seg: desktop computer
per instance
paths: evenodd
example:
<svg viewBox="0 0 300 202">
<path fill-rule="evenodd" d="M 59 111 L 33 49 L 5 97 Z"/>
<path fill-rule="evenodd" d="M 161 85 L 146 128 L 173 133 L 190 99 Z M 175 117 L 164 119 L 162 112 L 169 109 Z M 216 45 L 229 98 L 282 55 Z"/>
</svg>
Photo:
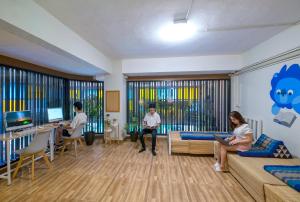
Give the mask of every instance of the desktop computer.
<svg viewBox="0 0 300 202">
<path fill-rule="evenodd" d="M 48 122 L 51 123 L 58 122 L 63 120 L 63 115 L 62 108 L 49 108 L 47 109 L 48 115 Z"/>
<path fill-rule="evenodd" d="M 4 119 L 6 131 L 11 131 L 18 130 L 26 128 L 31 127 L 33 126 L 31 114 L 31 111 L 27 110 L 25 111 L 7 112 L 4 115 L 5 118 Z"/>
</svg>

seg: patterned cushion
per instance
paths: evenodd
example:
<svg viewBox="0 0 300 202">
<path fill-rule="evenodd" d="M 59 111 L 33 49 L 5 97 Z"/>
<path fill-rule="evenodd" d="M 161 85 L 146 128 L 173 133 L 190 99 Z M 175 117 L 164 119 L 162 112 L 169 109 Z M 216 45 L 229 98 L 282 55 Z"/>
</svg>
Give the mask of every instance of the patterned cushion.
<svg viewBox="0 0 300 202">
<path fill-rule="evenodd" d="M 291 154 L 284 144 L 280 144 L 274 153 L 273 153 L 275 158 L 285 158 L 289 159 L 287 158 L 292 158 L 292 155 Z"/>
<path fill-rule="evenodd" d="M 270 149 L 276 145 L 279 144 L 280 141 L 276 140 L 273 139 L 264 134 L 263 133 L 255 143 L 253 146 L 255 147 L 259 147 L 267 149 Z"/>
<path fill-rule="evenodd" d="M 279 158 L 292 158 L 292 156 L 282 141 L 275 140 L 271 138 L 264 134 L 262 134 L 250 150 L 243 152 L 239 152 L 240 157 L 241 156 L 256 157 L 260 157 Z"/>
<path fill-rule="evenodd" d="M 299 192 L 300 192 L 300 166 L 294 166 L 276 165 L 265 165 L 264 168 L 265 170 L 281 180 Z"/>
</svg>

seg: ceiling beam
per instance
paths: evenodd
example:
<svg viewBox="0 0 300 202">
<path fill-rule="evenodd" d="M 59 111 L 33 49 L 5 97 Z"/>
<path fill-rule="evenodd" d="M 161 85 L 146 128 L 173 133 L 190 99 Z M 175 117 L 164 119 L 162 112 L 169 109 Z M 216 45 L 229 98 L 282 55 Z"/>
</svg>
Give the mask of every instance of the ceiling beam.
<svg viewBox="0 0 300 202">
<path fill-rule="evenodd" d="M 50 68 L 34 64 L 6 56 L 0 55 L 0 65 L 4 65 L 20 69 L 25 70 L 36 72 L 40 73 L 64 78 L 73 80 L 90 81 L 95 81 L 95 78 L 92 76 L 85 76 L 70 74 L 63 72 L 54 70 Z"/>
</svg>

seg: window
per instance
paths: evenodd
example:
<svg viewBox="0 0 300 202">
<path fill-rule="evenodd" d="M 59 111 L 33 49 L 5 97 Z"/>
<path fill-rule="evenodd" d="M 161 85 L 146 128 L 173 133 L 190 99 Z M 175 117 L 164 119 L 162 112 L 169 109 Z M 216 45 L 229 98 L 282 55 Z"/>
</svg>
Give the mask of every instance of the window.
<svg viewBox="0 0 300 202">
<path fill-rule="evenodd" d="M 140 130 L 142 127 L 142 120 L 148 110 L 148 104 L 155 101 L 157 110 L 161 117 L 162 124 L 158 131 L 159 134 L 167 134 L 170 130 L 191 131 L 228 131 L 228 122 L 227 118 L 230 108 L 230 80 L 226 79 L 220 80 L 191 80 L 169 81 L 127 81 L 127 120 L 130 131 L 135 125 L 136 119 Z"/>
<path fill-rule="evenodd" d="M 69 83 L 69 90 L 70 88 L 69 95 L 70 103 L 73 103 L 77 101 L 79 101 L 83 103 L 84 110 L 87 114 L 88 115 L 93 110 L 97 111 L 97 116 L 93 117 L 89 117 L 88 122 L 84 130 L 85 131 L 93 131 L 99 133 L 103 133 L 104 129 L 104 96 L 103 98 L 104 92 L 104 87 L 103 82 L 90 82 L 70 80 Z M 73 112 L 73 105 L 71 104 L 70 107 L 70 111 Z M 72 118 L 74 117 L 74 113 L 71 113 L 70 116 Z"/>
<path fill-rule="evenodd" d="M 64 119 L 68 120 L 73 117 L 73 101 L 81 101 L 85 104 L 87 100 L 90 100 L 95 97 L 95 103 L 100 106 L 103 106 L 103 82 L 97 82 L 75 81 L 48 75 L 0 65 L 0 120 L 1 124 L 0 129 L 0 134 L 4 133 L 3 122 L 3 113 L 9 111 L 31 110 L 34 124 L 39 125 L 47 122 L 47 108 L 58 107 L 62 107 L 64 112 Z M 98 115 L 96 118 L 90 119 L 85 130 L 93 130 L 99 133 L 103 133 L 103 108 L 98 108 Z M 25 147 L 29 144 L 32 138 L 30 135 L 11 142 L 12 160 L 17 160 L 14 151 Z M 6 163 L 6 147 L 4 142 L 0 142 L 0 166 Z M 84 104 L 85 110 L 87 107 Z M 87 115 L 90 112 L 86 111 Z"/>
</svg>

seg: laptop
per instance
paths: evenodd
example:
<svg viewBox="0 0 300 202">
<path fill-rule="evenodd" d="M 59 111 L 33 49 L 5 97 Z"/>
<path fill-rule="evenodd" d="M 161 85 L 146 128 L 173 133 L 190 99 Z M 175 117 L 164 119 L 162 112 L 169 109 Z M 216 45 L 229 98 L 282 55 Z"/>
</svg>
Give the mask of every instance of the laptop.
<svg viewBox="0 0 300 202">
<path fill-rule="evenodd" d="M 216 140 L 217 141 L 224 145 L 228 146 L 232 146 L 228 143 L 230 142 L 225 140 L 219 136 L 215 134 L 214 133 L 214 137 Z"/>
</svg>

